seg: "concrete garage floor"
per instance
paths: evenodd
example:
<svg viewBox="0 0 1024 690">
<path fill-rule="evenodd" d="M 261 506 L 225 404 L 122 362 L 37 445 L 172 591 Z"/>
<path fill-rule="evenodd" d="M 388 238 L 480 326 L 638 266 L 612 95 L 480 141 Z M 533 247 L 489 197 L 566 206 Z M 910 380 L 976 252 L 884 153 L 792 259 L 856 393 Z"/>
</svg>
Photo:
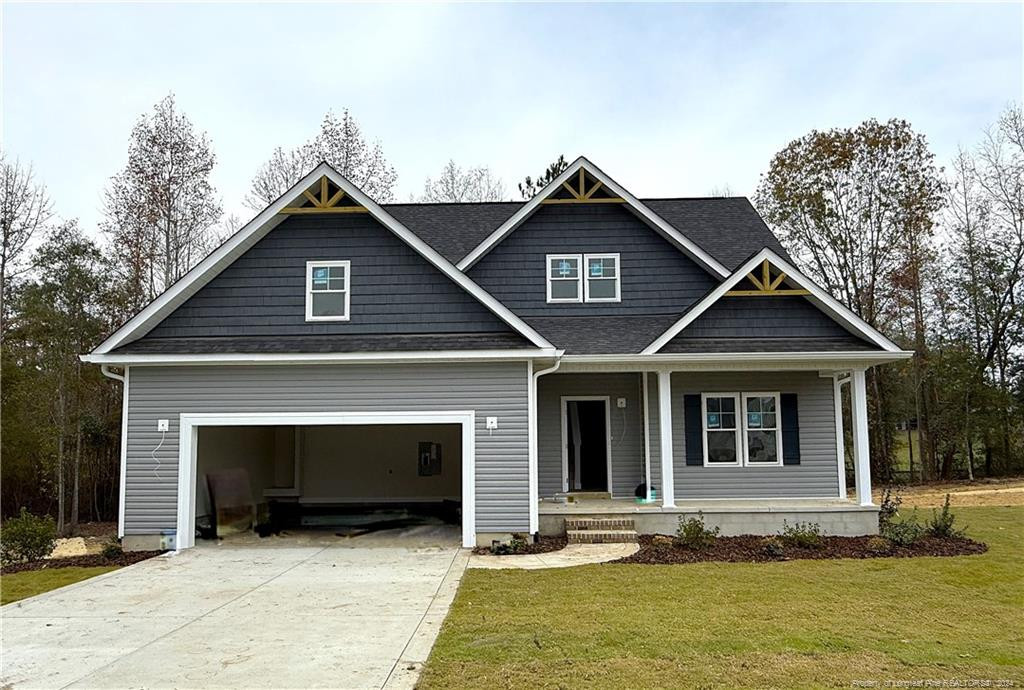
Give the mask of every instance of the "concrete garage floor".
<svg viewBox="0 0 1024 690">
<path fill-rule="evenodd" d="M 398 535 L 388 531 L 350 539 L 311 535 L 207 544 L 173 555 L 154 559 L 1 608 L 2 644 L 1 688 L 354 688 L 413 687 L 449 607 L 468 559 L 468 552 L 459 548 L 457 531 L 412 529 Z"/>
</svg>

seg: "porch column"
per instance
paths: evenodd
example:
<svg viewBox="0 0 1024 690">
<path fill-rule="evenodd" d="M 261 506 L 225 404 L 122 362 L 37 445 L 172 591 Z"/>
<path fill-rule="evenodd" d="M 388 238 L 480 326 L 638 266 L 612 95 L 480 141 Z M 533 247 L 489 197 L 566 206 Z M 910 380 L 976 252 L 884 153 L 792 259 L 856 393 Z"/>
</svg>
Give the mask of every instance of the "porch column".
<svg viewBox="0 0 1024 690">
<path fill-rule="evenodd" d="M 660 450 L 661 463 L 662 503 L 664 507 L 675 507 L 674 490 L 673 457 L 672 426 L 672 405 L 670 371 L 658 371 Z"/>
<path fill-rule="evenodd" d="M 849 374 L 836 374 L 833 376 L 834 390 L 835 430 L 836 438 L 838 482 L 838 496 L 842 499 L 848 499 L 846 483 L 845 452 L 842 388 L 843 384 L 849 383 Z"/>
<path fill-rule="evenodd" d="M 867 404 L 865 371 L 861 369 L 852 371 L 851 378 L 852 435 L 856 480 L 856 487 L 858 503 L 863 506 L 872 505 Z"/>
</svg>

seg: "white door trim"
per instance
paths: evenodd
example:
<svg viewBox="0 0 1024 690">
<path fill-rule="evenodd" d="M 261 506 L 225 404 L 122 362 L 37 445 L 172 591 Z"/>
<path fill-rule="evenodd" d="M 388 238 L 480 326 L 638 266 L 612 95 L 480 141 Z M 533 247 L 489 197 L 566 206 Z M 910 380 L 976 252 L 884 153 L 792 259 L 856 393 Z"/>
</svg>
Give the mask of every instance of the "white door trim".
<svg viewBox="0 0 1024 690">
<path fill-rule="evenodd" d="M 476 545 L 475 513 L 475 411 L 434 411 L 428 412 L 392 411 L 386 412 L 306 413 L 184 413 L 180 415 L 177 525 L 176 549 L 180 550 L 194 546 L 197 444 L 199 427 L 206 426 L 319 425 L 441 424 L 460 424 L 462 429 L 462 546 L 469 548 Z"/>
<path fill-rule="evenodd" d="M 568 411 L 567 404 L 571 401 L 603 401 L 605 405 L 607 485 L 608 494 L 613 494 L 612 469 L 612 461 L 611 457 L 612 445 L 610 402 L 610 396 L 567 395 L 561 397 L 561 433 L 562 487 L 565 492 L 570 491 L 568 484 L 568 429 L 566 419 Z"/>
</svg>

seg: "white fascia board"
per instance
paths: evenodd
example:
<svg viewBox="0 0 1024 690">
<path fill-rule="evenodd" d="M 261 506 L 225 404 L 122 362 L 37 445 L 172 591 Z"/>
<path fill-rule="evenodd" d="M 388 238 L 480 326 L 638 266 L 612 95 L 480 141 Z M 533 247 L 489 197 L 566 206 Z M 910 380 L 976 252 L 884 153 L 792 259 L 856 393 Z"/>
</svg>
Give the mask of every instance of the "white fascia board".
<svg viewBox="0 0 1024 690">
<path fill-rule="evenodd" d="M 642 351 L 646 355 L 653 355 L 716 302 L 766 259 L 777 268 L 786 274 L 787 279 L 809 292 L 808 298 L 820 309 L 854 334 L 860 335 L 879 346 L 889 353 L 898 353 L 903 352 L 898 345 L 877 330 L 805 276 L 801 272 L 771 249 L 766 247 L 749 259 L 724 281 Z"/>
<path fill-rule="evenodd" d="M 559 357 L 562 351 L 552 348 L 539 349 L 396 352 L 320 353 L 250 353 L 156 354 L 87 354 L 80 357 L 83 362 L 95 364 L 168 365 L 238 364 L 300 364 L 323 363 L 366 363 L 446 361 L 456 362 L 469 361 L 495 361 L 524 360 Z"/>
<path fill-rule="evenodd" d="M 451 263 L 385 211 L 376 203 L 326 163 L 321 163 L 257 216 L 239 230 L 146 307 L 93 350 L 93 354 L 104 354 L 135 337 L 139 337 L 180 305 L 271 230 L 288 217 L 280 212 L 300 194 L 322 176 L 326 176 L 354 200 L 368 210 L 372 216 L 515 330 L 539 348 L 554 348 L 551 343 L 461 272 Z"/>
<path fill-rule="evenodd" d="M 457 264 L 459 270 L 466 271 L 538 209 L 542 202 L 559 188 L 582 168 L 602 183 L 603 187 L 625 200 L 626 204 L 648 224 L 678 246 L 691 257 L 711 272 L 723 278 L 729 276 L 729 271 L 719 262 L 694 242 L 678 231 L 582 155 L 532 198 Z"/>
</svg>

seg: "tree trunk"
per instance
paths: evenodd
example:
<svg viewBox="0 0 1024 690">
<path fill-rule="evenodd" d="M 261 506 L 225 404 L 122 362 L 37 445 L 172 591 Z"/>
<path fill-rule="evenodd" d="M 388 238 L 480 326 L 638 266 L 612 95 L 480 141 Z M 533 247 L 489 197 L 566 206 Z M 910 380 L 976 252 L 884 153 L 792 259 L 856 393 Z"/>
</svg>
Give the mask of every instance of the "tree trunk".
<svg viewBox="0 0 1024 690">
<path fill-rule="evenodd" d="M 73 469 L 73 487 L 72 500 L 69 529 L 73 532 L 77 529 L 79 516 L 80 500 L 80 476 L 81 454 L 82 431 L 80 417 L 76 425 L 76 442 Z"/>
</svg>

